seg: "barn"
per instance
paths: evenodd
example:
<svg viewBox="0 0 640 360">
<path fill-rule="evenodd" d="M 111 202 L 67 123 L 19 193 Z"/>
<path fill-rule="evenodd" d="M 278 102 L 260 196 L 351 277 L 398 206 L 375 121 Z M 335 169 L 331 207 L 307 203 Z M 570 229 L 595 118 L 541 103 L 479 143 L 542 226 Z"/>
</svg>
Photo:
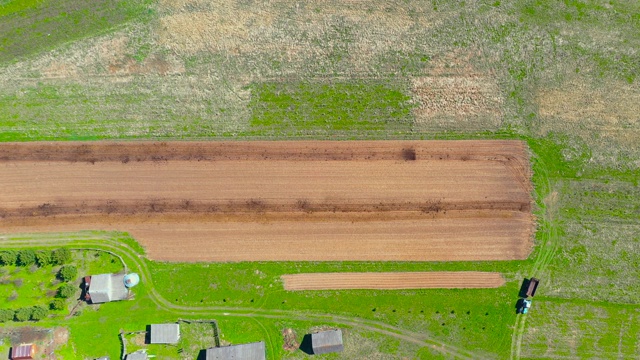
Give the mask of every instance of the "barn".
<svg viewBox="0 0 640 360">
<path fill-rule="evenodd" d="M 340 329 L 336 330 L 331 330 L 318 332 L 311 335 L 311 339 L 313 354 L 322 354 L 338 352 L 343 352 L 343 344 L 342 333 Z"/>
<path fill-rule="evenodd" d="M 205 360 L 265 360 L 265 343 L 261 341 L 261 342 L 227 346 L 206 349 L 205 354 Z"/>
<path fill-rule="evenodd" d="M 125 300 L 129 298 L 130 292 L 124 281 L 125 274 L 99 274 L 85 277 L 85 300 L 94 304 L 102 303 L 121 300 Z"/>
</svg>

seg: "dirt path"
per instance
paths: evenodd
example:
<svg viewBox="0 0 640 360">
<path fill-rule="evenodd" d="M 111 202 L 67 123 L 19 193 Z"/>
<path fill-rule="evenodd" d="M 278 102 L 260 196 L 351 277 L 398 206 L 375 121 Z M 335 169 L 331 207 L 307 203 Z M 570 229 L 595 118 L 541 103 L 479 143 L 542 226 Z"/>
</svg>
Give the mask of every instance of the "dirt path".
<svg viewBox="0 0 640 360">
<path fill-rule="evenodd" d="M 312 273 L 281 275 L 285 290 L 330 290 L 353 289 L 380 289 L 395 290 L 400 289 L 451 288 L 496 288 L 504 285 L 505 281 L 500 273 L 467 271 L 469 272 L 406 272 L 332 273 Z"/>
<path fill-rule="evenodd" d="M 13 232 L 64 231 L 95 229 L 129 231 L 147 248 L 151 258 L 169 261 L 342 260 L 492 260 L 525 259 L 530 252 L 533 227 L 527 150 L 523 142 L 515 141 L 404 141 L 306 142 L 290 142 L 50 143 L 0 144 L 0 228 Z"/>
</svg>

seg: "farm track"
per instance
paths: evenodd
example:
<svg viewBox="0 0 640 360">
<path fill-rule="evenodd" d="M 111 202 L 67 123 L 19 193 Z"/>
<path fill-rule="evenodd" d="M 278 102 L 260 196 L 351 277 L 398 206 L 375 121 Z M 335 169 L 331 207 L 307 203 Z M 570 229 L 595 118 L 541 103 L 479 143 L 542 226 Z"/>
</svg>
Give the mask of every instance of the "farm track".
<svg viewBox="0 0 640 360">
<path fill-rule="evenodd" d="M 181 316 L 236 317 L 322 321 L 356 327 L 430 348 L 453 357 L 463 359 L 483 359 L 481 355 L 439 341 L 422 334 L 397 327 L 378 321 L 346 316 L 304 311 L 300 312 L 288 310 L 235 307 L 205 306 L 182 306 L 173 304 L 160 295 L 153 285 L 151 274 L 142 256 L 128 245 L 104 236 L 95 236 L 88 238 L 87 236 L 69 237 L 62 239 L 54 235 L 50 236 L 41 234 L 30 235 L 25 233 L 20 238 L 5 236 L 0 236 L 0 243 L 4 247 L 12 248 L 68 246 L 73 249 L 106 251 L 120 258 L 127 269 L 136 272 L 140 275 L 142 282 L 148 291 L 149 297 L 153 303 L 161 309 Z"/>
<path fill-rule="evenodd" d="M 378 272 L 356 273 L 349 272 L 331 273 L 309 273 L 282 275 L 285 290 L 332 290 L 355 289 L 386 289 L 390 290 L 407 289 L 445 288 L 449 289 L 476 288 L 495 288 L 505 285 L 505 280 L 500 273 L 490 272 L 458 271 L 460 272 Z"/>
<path fill-rule="evenodd" d="M 530 174 L 526 144 L 518 141 L 374 141 L 340 142 L 297 141 L 293 142 L 129 142 L 0 144 L 0 226 L 8 232 L 69 231 L 92 229 L 128 231 L 146 247 L 150 258 L 169 261 L 392 260 L 434 261 L 525 259 L 530 252 L 534 223 L 531 215 Z"/>
</svg>

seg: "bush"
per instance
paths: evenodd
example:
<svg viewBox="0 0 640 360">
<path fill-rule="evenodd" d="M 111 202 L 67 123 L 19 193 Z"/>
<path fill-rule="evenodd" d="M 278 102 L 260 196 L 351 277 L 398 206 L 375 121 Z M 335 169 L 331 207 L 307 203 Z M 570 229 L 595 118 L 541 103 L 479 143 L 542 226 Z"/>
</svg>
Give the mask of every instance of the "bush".
<svg viewBox="0 0 640 360">
<path fill-rule="evenodd" d="M 48 313 L 48 309 L 46 307 L 39 305 L 32 307 L 32 310 L 30 319 L 34 321 L 38 321 L 43 319 L 47 317 Z"/>
<path fill-rule="evenodd" d="M 73 280 L 77 277 L 78 272 L 76 267 L 72 265 L 66 265 L 62 266 L 57 275 L 60 280 L 67 282 Z"/>
<path fill-rule="evenodd" d="M 21 266 L 28 266 L 35 263 L 36 259 L 36 255 L 34 251 L 29 249 L 25 249 L 27 250 L 19 250 L 18 255 L 17 264 Z"/>
<path fill-rule="evenodd" d="M 64 283 L 63 285 L 58 288 L 57 292 L 56 297 L 61 298 L 68 298 L 74 295 L 76 291 L 76 287 L 73 285 L 69 283 Z"/>
<path fill-rule="evenodd" d="M 6 250 L 8 251 L 4 251 L 0 252 L 0 263 L 3 265 L 8 266 L 15 265 L 17 261 L 17 252 L 12 250 Z"/>
<path fill-rule="evenodd" d="M 51 264 L 52 262 L 52 255 L 51 251 L 48 251 L 44 250 L 42 251 L 38 251 L 36 254 L 36 262 L 38 266 L 43 267 Z"/>
<path fill-rule="evenodd" d="M 13 310 L 9 309 L 0 309 L 0 323 L 2 323 L 7 322 L 13 320 L 15 313 Z"/>
<path fill-rule="evenodd" d="M 72 260 L 71 259 L 71 253 L 69 249 L 63 248 L 58 248 L 60 249 L 53 250 L 51 255 L 52 259 L 52 264 L 58 265 L 62 265 L 67 263 Z"/>
<path fill-rule="evenodd" d="M 57 298 L 52 301 L 49 306 L 51 310 L 61 310 L 65 309 L 66 305 L 66 303 L 64 299 Z"/>
<path fill-rule="evenodd" d="M 28 307 L 30 308 L 21 308 L 15 311 L 15 313 L 14 320 L 17 321 L 21 322 L 29 320 L 31 317 L 33 309 L 33 308 Z"/>
</svg>

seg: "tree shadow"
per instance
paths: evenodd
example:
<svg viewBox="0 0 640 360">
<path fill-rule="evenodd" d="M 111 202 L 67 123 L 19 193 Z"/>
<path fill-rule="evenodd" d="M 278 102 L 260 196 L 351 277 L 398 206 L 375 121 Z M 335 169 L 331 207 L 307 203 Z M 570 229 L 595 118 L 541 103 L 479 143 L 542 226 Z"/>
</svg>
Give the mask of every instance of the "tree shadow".
<svg viewBox="0 0 640 360">
<path fill-rule="evenodd" d="M 311 334 L 305 334 L 299 347 L 301 351 L 309 355 L 314 355 L 313 350 L 312 343 Z"/>
</svg>

